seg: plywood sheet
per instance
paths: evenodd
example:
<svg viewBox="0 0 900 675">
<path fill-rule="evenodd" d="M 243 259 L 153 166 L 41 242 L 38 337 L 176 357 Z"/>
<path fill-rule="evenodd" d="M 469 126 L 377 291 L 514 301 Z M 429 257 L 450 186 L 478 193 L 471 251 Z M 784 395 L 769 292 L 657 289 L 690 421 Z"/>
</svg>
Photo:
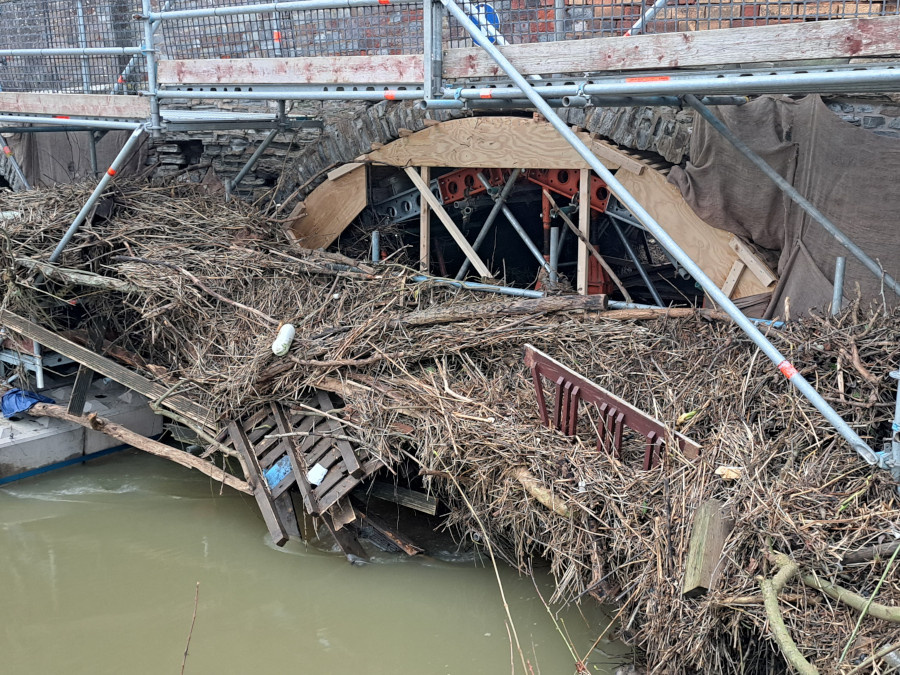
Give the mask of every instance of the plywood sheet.
<svg viewBox="0 0 900 675">
<path fill-rule="evenodd" d="M 360 165 L 352 170 L 339 176 L 333 180 L 327 180 L 310 193 L 303 203 L 306 213 L 287 225 L 288 229 L 302 247 L 312 249 L 323 248 L 335 241 L 367 204 L 367 181 L 366 166 Z"/>
<path fill-rule="evenodd" d="M 560 135 L 548 122 L 518 117 L 472 117 L 448 121 L 432 126 L 386 145 L 363 156 L 364 160 L 400 167 L 412 166 L 468 168 L 521 168 L 572 169 L 589 168 L 588 164 Z M 641 172 L 644 167 L 639 162 L 604 143 L 592 140 L 587 133 L 579 132 L 579 136 L 601 160 L 607 168 Z"/>
<path fill-rule="evenodd" d="M 625 188 L 629 191 L 678 244 L 720 288 L 724 285 L 732 267 L 739 257 L 730 244 L 733 234 L 711 226 L 699 218 L 685 201 L 677 188 L 669 183 L 663 175 L 654 170 L 649 169 L 639 175 L 618 171 L 617 177 Z M 770 292 L 772 287 L 763 286 L 754 274 L 744 272 L 732 293 L 732 299 Z"/>
</svg>

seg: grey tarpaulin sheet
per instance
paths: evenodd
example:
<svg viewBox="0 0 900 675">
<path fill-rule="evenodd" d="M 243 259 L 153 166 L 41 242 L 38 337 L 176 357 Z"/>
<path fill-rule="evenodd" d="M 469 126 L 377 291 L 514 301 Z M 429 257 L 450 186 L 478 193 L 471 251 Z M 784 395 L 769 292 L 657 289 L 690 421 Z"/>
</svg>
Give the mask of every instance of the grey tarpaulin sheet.
<svg viewBox="0 0 900 675">
<path fill-rule="evenodd" d="M 94 178 L 91 171 L 89 131 L 85 130 L 49 133 L 30 133 L 11 136 L 8 140 L 30 184 L 34 186 L 45 186 L 71 183 Z M 123 130 L 108 131 L 97 143 L 97 164 L 100 176 L 105 172 L 132 132 Z M 144 141 L 140 143 L 119 171 L 118 175 L 133 175 L 145 167 L 147 156 L 146 135 Z"/>
<path fill-rule="evenodd" d="M 900 277 L 900 141 L 878 135 L 845 122 L 832 113 L 817 95 L 796 99 L 766 96 L 742 106 L 721 107 L 715 111 L 728 127 L 774 168 L 892 276 Z M 835 260 L 840 254 L 847 257 L 844 300 L 856 299 L 857 287 L 866 301 L 883 299 L 881 282 L 814 221 L 779 190 L 776 185 L 697 115 L 690 145 L 690 161 L 684 169 L 675 166 L 669 176 L 699 217 L 716 227 L 735 233 L 762 247 L 780 251 L 778 269 L 780 280 L 767 316 L 799 316 L 814 307 L 825 310 L 831 303 Z M 889 307 L 898 304 L 900 298 L 885 287 L 883 296 Z"/>
</svg>

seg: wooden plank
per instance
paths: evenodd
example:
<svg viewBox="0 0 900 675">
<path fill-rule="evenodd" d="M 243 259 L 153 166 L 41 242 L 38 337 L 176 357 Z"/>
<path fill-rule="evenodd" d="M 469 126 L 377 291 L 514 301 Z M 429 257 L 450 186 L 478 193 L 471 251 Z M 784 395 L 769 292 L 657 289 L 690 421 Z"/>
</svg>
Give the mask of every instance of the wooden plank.
<svg viewBox="0 0 900 675">
<path fill-rule="evenodd" d="M 79 416 L 83 414 L 88 389 L 93 380 L 94 371 L 84 364 L 80 364 L 76 376 L 67 408 L 68 413 L 75 416 Z"/>
<path fill-rule="evenodd" d="M 357 520 L 357 515 L 354 509 L 347 499 L 341 498 L 331 510 L 332 521 L 336 529 L 340 529 L 349 524 Z"/>
<path fill-rule="evenodd" d="M 741 260 L 763 285 L 768 286 L 776 282 L 778 277 L 775 274 L 756 254 L 748 245 L 736 236 L 732 236 L 729 245 L 737 254 Z"/>
<path fill-rule="evenodd" d="M 889 16 L 736 28 L 716 30 L 669 33 L 510 45 L 499 49 L 522 75 L 688 67 L 798 60 L 886 56 L 900 53 L 900 16 Z M 449 49 L 444 53 L 443 76 L 448 79 L 470 79 L 488 76 L 505 76 L 498 65 L 480 48 Z"/>
<path fill-rule="evenodd" d="M 346 174 L 351 172 L 363 164 L 359 162 L 351 162 L 343 165 L 327 173 L 326 176 L 328 180 L 335 180 Z"/>
<path fill-rule="evenodd" d="M 29 410 L 28 414 L 35 417 L 48 416 L 78 424 L 88 429 L 104 433 L 126 444 L 154 455 L 168 459 L 185 467 L 197 470 L 214 480 L 246 494 L 251 494 L 251 487 L 244 481 L 216 466 L 210 461 L 206 461 L 189 453 L 175 448 L 141 435 L 111 421 L 95 415 L 81 416 L 70 415 L 63 407 L 51 404 L 38 403 Z"/>
<path fill-rule="evenodd" d="M 367 184 L 366 167 L 361 165 L 334 180 L 327 180 L 310 193 L 303 203 L 306 214 L 287 223 L 287 228 L 300 246 L 310 249 L 324 248 L 333 243 L 344 230 L 367 205 Z"/>
<path fill-rule="evenodd" d="M 228 426 L 229 432 L 236 448 L 243 458 L 247 468 L 252 474 L 248 480 L 269 532 L 275 544 L 280 547 L 287 543 L 289 537 L 279 519 L 275 509 L 274 503 L 252 447 L 243 429 L 236 422 L 230 422 Z"/>
<path fill-rule="evenodd" d="M 2 92 L 0 96 L 0 113 L 9 114 L 36 114 L 84 117 L 110 117 L 144 121 L 150 116 L 149 99 L 139 96 L 123 95 L 73 94 L 30 93 L 20 93 Z"/>
<path fill-rule="evenodd" d="M 576 283 L 576 289 L 579 294 L 584 295 L 588 294 L 589 276 L 589 269 L 588 250 L 585 242 L 589 242 L 591 208 L 579 208 L 578 214 L 579 220 L 578 228 L 584 238 L 579 237 L 577 252 Z M 590 179 L 591 171 L 583 167 L 580 171 L 579 188 L 579 204 L 590 205 Z"/>
<path fill-rule="evenodd" d="M 721 290 L 726 296 L 730 298 L 739 279 L 744 270 L 747 268 L 742 260 L 737 260 L 734 263 L 726 278 Z"/>
<path fill-rule="evenodd" d="M 307 513 L 315 515 L 319 512 L 318 504 L 313 493 L 313 488 L 307 480 L 307 469 L 304 459 L 298 450 L 297 437 L 282 437 L 281 444 L 289 458 L 294 476 L 303 500 Z M 279 434 L 286 434 L 291 432 L 292 428 L 281 405 L 276 403 L 271 403 L 271 408 Z"/>
<path fill-rule="evenodd" d="M 431 214 L 430 207 L 426 199 L 420 196 L 420 230 L 419 253 L 419 270 L 425 273 L 430 273 Z M 422 166 L 420 169 L 420 174 L 424 183 L 430 185 L 430 167 Z"/>
<path fill-rule="evenodd" d="M 93 352 L 7 310 L 0 310 L 0 324 L 46 347 L 90 368 L 95 371 L 153 400 L 158 399 L 167 393 L 169 389 L 125 368 L 111 360 Z M 214 428 L 214 422 L 210 417 L 209 410 L 179 395 L 173 395 L 166 398 L 162 405 L 206 427 Z"/>
<path fill-rule="evenodd" d="M 300 533 L 300 538 L 305 542 L 311 542 L 317 538 L 316 520 L 306 509 L 300 492 L 296 491 L 291 491 L 286 493 L 292 500 L 295 514 L 297 515 L 298 525 Z"/>
<path fill-rule="evenodd" d="M 285 530 L 289 537 L 293 537 L 298 539 L 302 539 L 299 521 L 295 509 L 291 495 L 286 492 L 273 500 L 275 511 L 280 523 L 283 525 Z"/>
<path fill-rule="evenodd" d="M 699 505 L 694 515 L 685 567 L 683 594 L 688 597 L 698 596 L 713 588 L 717 577 L 720 572 L 720 562 L 725 543 L 734 525 L 733 521 L 725 517 L 722 511 L 723 503 L 713 498 Z"/>
<path fill-rule="evenodd" d="M 486 278 L 491 278 L 492 274 L 450 217 L 432 193 L 428 184 L 424 182 L 419 174 L 414 168 L 407 166 L 405 172 L 419 190 L 421 195 L 429 204 L 431 208 L 439 218 L 453 238 L 463 251 L 481 277 Z"/>
<path fill-rule="evenodd" d="M 334 439 L 333 442 L 340 453 L 346 472 L 355 477 L 361 477 L 363 474 L 363 470 L 356 455 L 354 448 L 349 442 L 343 439 Z M 328 392 L 319 390 L 317 396 L 320 405 L 320 409 L 324 411 L 334 409 L 334 404 Z M 329 418 L 325 418 L 326 429 L 337 434 L 342 434 L 346 431 L 338 422 Z"/>
<path fill-rule="evenodd" d="M 384 536 L 392 543 L 408 555 L 413 556 L 425 550 L 418 546 L 411 540 L 395 529 L 390 526 L 375 515 L 355 509 L 358 518 L 372 527 Z"/>
<path fill-rule="evenodd" d="M 372 497 L 391 502 L 431 515 L 436 515 L 439 501 L 422 493 L 380 481 L 374 481 L 360 496 L 361 498 Z"/>
<path fill-rule="evenodd" d="M 676 187 L 668 183 L 665 177 L 658 172 L 649 168 L 639 176 L 631 173 L 618 172 L 617 177 L 623 185 L 646 209 L 686 253 L 696 262 L 718 287 L 722 287 L 735 261 L 739 259 L 736 253 L 730 246 L 731 233 L 714 228 L 699 218 L 685 201 Z M 769 292 L 769 288 L 761 284 L 755 276 L 743 274 L 737 284 L 732 297 L 736 299 Z"/>
<path fill-rule="evenodd" d="M 400 167 L 509 168 L 582 169 L 590 166 L 559 134 L 548 122 L 518 117 L 499 116 L 495 117 L 471 117 L 452 120 L 428 127 L 407 137 L 396 140 L 359 158 L 367 161 Z M 592 139 L 587 132 L 576 132 L 579 138 L 589 146 L 607 168 L 639 172 L 643 170 L 642 164 L 608 144 Z"/>
<path fill-rule="evenodd" d="M 424 82 L 423 55 L 406 54 L 402 55 L 333 56 L 318 57 L 161 60 L 158 64 L 158 77 L 160 85 L 213 84 L 245 84 L 249 85 L 280 84 L 296 85 L 341 83 L 348 84 L 416 84 Z"/>
<path fill-rule="evenodd" d="M 75 379 L 67 408 L 68 413 L 80 417 L 84 411 L 84 406 L 88 390 L 94 379 L 94 371 L 83 364 L 80 364 Z M 96 352 L 101 351 L 104 341 L 101 329 L 96 321 L 90 321 L 88 335 L 88 342 L 91 349 Z"/>
<path fill-rule="evenodd" d="M 330 514 L 324 513 L 321 517 L 340 548 L 347 557 L 349 561 L 354 563 L 358 561 L 363 562 L 368 561 L 368 556 L 358 540 L 356 534 L 350 531 L 350 528 L 337 529 L 334 524 Z"/>
</svg>

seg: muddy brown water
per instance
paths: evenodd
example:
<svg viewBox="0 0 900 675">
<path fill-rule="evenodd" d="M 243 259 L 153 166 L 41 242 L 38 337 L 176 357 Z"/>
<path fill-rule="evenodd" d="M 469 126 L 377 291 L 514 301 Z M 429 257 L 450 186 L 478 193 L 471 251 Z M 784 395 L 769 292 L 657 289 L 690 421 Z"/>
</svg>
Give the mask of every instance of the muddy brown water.
<svg viewBox="0 0 900 675">
<path fill-rule="evenodd" d="M 511 654 L 505 615 L 493 570 L 451 546 L 432 557 L 377 555 L 373 564 L 355 568 L 339 555 L 291 541 L 283 550 L 271 545 L 252 498 L 230 491 L 220 498 L 206 478 L 154 457 L 128 452 L 0 487 L 0 672 L 7 674 L 180 673 L 193 612 L 196 583 L 200 582 L 196 618 L 184 673 L 304 673 L 429 674 L 510 673 Z M 500 575 L 522 648 L 534 673 L 549 675 L 573 673 L 573 659 L 559 631 L 565 633 L 583 656 L 608 622 L 607 615 L 591 601 L 559 612 L 556 628 L 530 580 L 501 565 Z M 605 640 L 590 655 L 589 672 L 605 674 L 631 659 L 626 647 Z M 538 585 L 548 598 L 553 586 L 547 574 L 538 574 Z"/>
</svg>

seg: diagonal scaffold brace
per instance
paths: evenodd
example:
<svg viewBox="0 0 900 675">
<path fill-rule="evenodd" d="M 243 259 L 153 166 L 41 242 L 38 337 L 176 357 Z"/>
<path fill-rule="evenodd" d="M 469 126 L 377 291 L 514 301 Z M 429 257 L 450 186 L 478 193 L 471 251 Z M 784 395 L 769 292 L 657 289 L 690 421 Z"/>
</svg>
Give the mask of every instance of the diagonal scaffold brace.
<svg viewBox="0 0 900 675">
<path fill-rule="evenodd" d="M 774 346 L 719 288 L 625 188 L 557 114 L 535 89 L 515 68 L 470 19 L 454 0 L 440 0 L 452 16 L 465 28 L 476 44 L 483 48 L 543 116 L 578 153 L 607 185 L 608 189 L 685 269 L 721 309 L 726 312 L 799 392 L 822 414 L 835 429 L 868 464 L 885 467 L 884 454 L 873 451 L 824 399 L 783 354 Z"/>
</svg>

